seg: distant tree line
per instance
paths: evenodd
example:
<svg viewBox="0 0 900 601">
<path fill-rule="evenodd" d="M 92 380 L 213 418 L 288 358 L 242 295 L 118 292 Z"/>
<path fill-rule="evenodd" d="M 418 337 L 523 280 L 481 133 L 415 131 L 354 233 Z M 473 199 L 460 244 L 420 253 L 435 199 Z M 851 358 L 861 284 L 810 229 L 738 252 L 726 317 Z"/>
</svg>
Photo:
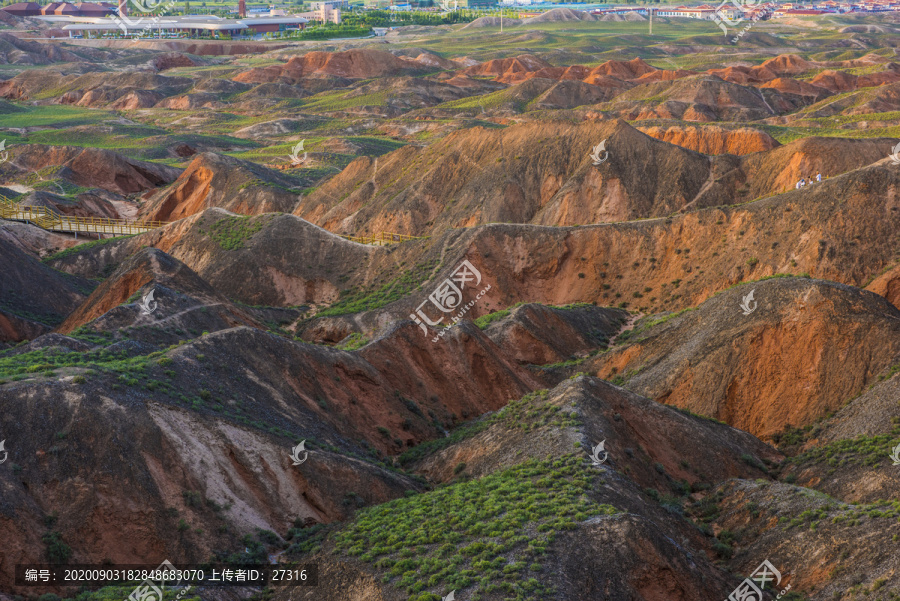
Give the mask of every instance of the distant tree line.
<svg viewBox="0 0 900 601">
<path fill-rule="evenodd" d="M 352 37 L 363 37 L 371 34 L 371 26 L 354 25 L 345 23 L 338 25 L 331 23 L 310 27 L 289 36 L 290 39 L 311 40 L 322 40 L 335 38 Z"/>
<path fill-rule="evenodd" d="M 442 14 L 430 12 L 410 11 L 391 11 L 375 10 L 356 13 L 342 13 L 342 20 L 346 23 L 351 23 L 373 27 L 386 27 L 411 24 L 420 25 L 439 25 L 444 24 L 467 23 L 481 16 L 478 12 L 465 9 L 461 9 Z"/>
</svg>

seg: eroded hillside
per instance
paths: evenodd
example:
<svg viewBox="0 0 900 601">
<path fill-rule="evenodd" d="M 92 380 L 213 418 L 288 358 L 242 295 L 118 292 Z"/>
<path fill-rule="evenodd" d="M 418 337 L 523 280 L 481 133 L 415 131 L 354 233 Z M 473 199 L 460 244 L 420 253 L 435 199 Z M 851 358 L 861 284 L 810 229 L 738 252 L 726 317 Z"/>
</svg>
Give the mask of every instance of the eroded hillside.
<svg viewBox="0 0 900 601">
<path fill-rule="evenodd" d="M 319 586 L 194 590 L 187 601 L 426 601 L 583 600 L 686 601 L 727 599 L 764 560 L 781 573 L 765 594 L 788 601 L 887 600 L 900 595 L 891 549 L 898 531 L 900 268 L 898 261 L 900 63 L 896 60 L 897 13 L 797 16 L 759 21 L 733 44 L 708 20 L 655 17 L 653 35 L 639 12 L 601 15 L 560 7 L 526 19 L 494 18 L 395 27 L 383 37 L 329 40 L 30 39 L 50 29 L 41 19 L 0 18 L 0 195 L 0 562 L 0 600 L 51 594 L 73 601 L 128 599 L 131 587 L 24 587 L 13 584 L 13 566 L 26 563 L 137 564 L 224 562 L 239 566 L 319 564 Z"/>
</svg>

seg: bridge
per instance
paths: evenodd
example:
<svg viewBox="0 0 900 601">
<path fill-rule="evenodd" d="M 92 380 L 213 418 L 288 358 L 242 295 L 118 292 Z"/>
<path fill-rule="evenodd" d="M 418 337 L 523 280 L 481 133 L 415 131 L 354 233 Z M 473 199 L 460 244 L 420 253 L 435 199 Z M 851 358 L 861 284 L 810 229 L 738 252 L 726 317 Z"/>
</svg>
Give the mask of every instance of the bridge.
<svg viewBox="0 0 900 601">
<path fill-rule="evenodd" d="M 75 217 L 63 215 L 45 207 L 24 207 L 0 194 L 0 219 L 29 223 L 50 231 L 64 233 L 74 233 L 76 237 L 78 233 L 115 236 L 121 236 L 139 234 L 159 228 L 168 223 L 160 221 L 135 221 L 90 217 Z M 384 232 L 367 236 L 354 236 L 342 235 L 341 237 L 357 243 L 379 246 L 383 246 L 412 240 L 421 239 L 421 237 Z"/>
</svg>

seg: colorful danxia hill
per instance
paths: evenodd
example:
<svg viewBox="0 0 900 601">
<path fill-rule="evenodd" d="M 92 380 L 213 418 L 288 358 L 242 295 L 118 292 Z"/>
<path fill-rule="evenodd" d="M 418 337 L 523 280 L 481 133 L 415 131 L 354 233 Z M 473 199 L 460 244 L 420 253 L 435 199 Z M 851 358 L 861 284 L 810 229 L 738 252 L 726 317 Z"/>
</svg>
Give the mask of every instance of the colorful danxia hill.
<svg viewBox="0 0 900 601">
<path fill-rule="evenodd" d="M 900 13 L 892 3 L 728 6 L 490 6 L 318 3 L 260 8 L 243 2 L 143 6 L 15 5 L 0 20 L 0 601 L 886 601 L 900 599 L 900 231 Z M 204 584 L 135 596 L 139 582 L 22 582 L 16 566 L 158 566 L 163 564 L 315 569 L 316 587 L 279 582 L 226 588 Z"/>
</svg>

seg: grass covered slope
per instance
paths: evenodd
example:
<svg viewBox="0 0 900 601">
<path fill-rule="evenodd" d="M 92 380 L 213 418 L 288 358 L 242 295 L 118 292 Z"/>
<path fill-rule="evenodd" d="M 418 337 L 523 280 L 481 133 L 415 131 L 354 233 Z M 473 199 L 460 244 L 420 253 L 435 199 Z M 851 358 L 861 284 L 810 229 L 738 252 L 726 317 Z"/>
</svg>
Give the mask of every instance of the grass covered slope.
<svg viewBox="0 0 900 601">
<path fill-rule="evenodd" d="M 560 531 L 571 530 L 587 520 L 619 513 L 614 507 L 590 499 L 590 492 L 599 476 L 582 457 L 568 455 L 552 461 L 530 460 L 502 472 L 476 480 L 452 484 L 426 494 L 415 495 L 363 511 L 345 528 L 335 535 L 334 553 L 356 557 L 377 569 L 386 571 L 381 581 L 407 592 L 419 601 L 430 601 L 437 598 L 426 590 L 438 593 L 469 588 L 473 591 L 471 599 L 480 599 L 483 595 L 499 592 L 516 599 L 542 599 L 554 590 L 537 579 L 542 569 L 540 557 L 546 553 Z"/>
<path fill-rule="evenodd" d="M 368 598 L 438 601 L 452 591 L 465 600 L 535 599 L 586 600 L 599 598 L 657 600 L 656 580 L 667 581 L 668 600 L 726 597 L 730 579 L 705 558 L 714 540 L 683 518 L 682 502 L 732 475 L 755 476 L 764 473 L 738 456 L 774 457 L 772 449 L 724 425 L 683 414 L 594 379 L 579 377 L 548 390 L 529 394 L 497 411 L 460 427 L 447 438 L 420 445 L 400 457 L 403 465 L 433 482 L 434 489 L 359 511 L 351 521 L 319 536 L 315 544 L 288 553 L 292 560 L 319 562 L 329 582 L 340 574 L 354 573 L 354 584 L 341 593 L 352 598 L 365 587 Z M 716 460 L 678 455 L 664 459 L 657 454 L 684 448 L 687 439 L 709 447 Z M 611 452 L 607 462 L 597 466 L 583 450 L 605 435 Z"/>
</svg>

